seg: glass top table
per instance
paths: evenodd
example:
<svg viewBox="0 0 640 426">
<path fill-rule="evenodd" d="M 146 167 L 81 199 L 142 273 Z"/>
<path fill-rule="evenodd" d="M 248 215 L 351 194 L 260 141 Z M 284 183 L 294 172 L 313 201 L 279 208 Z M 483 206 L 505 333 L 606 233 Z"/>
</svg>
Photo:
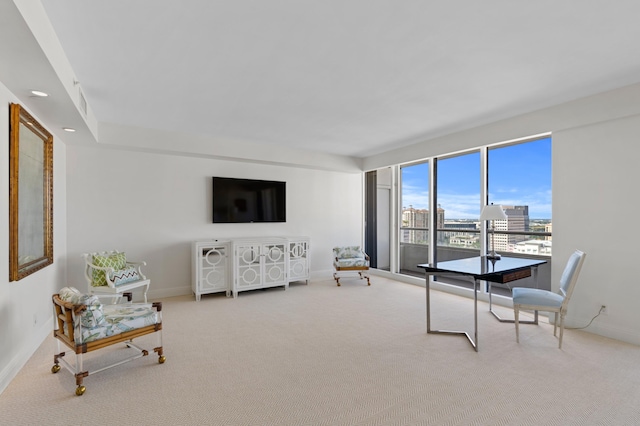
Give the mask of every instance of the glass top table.
<svg viewBox="0 0 640 426">
<path fill-rule="evenodd" d="M 479 256 L 470 258 L 437 262 L 417 265 L 425 271 L 426 283 L 426 309 L 427 333 L 434 334 L 447 334 L 464 335 L 468 339 L 475 351 L 478 351 L 477 293 L 480 281 L 487 281 L 489 285 L 490 312 L 501 321 L 506 322 L 512 321 L 499 318 L 491 308 L 491 291 L 490 283 L 506 283 L 528 277 L 533 274 L 537 283 L 537 270 L 538 266 L 545 264 L 547 260 L 510 257 L 502 257 L 498 259 L 489 259 L 485 256 Z M 472 281 L 474 296 L 474 334 L 473 338 L 465 331 L 432 330 L 430 316 L 431 311 L 430 300 L 430 276 L 452 276 L 458 278 L 466 278 Z M 534 323 L 537 323 L 537 313 Z"/>
</svg>

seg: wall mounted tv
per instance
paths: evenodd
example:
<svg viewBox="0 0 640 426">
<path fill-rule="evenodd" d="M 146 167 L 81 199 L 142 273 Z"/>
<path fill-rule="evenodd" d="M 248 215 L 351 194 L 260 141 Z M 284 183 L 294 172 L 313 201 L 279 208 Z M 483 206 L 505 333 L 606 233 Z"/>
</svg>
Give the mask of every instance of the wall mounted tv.
<svg viewBox="0 0 640 426">
<path fill-rule="evenodd" d="M 286 222 L 286 182 L 230 178 L 222 177 L 213 177 L 213 223 L 244 223 L 267 222 Z"/>
</svg>

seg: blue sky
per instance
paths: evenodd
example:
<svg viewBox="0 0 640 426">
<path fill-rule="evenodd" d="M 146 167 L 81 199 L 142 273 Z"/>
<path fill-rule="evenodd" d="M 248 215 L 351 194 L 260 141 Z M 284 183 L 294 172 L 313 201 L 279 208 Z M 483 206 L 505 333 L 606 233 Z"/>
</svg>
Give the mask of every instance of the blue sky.
<svg viewBox="0 0 640 426">
<path fill-rule="evenodd" d="M 507 205 L 528 205 L 530 219 L 551 219 L 551 137 L 531 142 L 489 150 L 489 203 Z M 480 153 L 472 153 L 438 161 L 438 202 L 445 211 L 445 219 L 478 219 L 480 212 Z M 402 168 L 402 207 L 411 205 L 415 208 L 428 208 L 428 164 L 421 164 Z"/>
</svg>

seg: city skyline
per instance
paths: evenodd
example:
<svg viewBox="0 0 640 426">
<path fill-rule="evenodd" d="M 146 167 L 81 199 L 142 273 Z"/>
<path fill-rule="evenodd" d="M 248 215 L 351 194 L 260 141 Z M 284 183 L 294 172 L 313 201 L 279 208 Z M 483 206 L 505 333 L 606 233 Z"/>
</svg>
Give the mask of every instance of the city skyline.
<svg viewBox="0 0 640 426">
<path fill-rule="evenodd" d="M 547 137 L 530 142 L 491 149 L 488 156 L 489 168 L 489 202 L 505 205 L 529 205 L 529 218 L 551 220 L 551 138 Z M 438 203 L 445 211 L 446 220 L 465 219 L 477 219 L 480 214 L 480 153 L 476 152 L 439 161 L 438 174 Z M 429 209 L 428 178 L 428 163 L 418 164 L 402 168 L 402 208 Z"/>
</svg>

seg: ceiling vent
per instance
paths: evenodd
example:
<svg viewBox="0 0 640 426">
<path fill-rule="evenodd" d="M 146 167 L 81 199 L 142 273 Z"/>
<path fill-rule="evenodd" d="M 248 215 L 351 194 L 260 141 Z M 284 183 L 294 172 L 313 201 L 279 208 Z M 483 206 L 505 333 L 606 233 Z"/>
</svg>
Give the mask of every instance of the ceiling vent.
<svg viewBox="0 0 640 426">
<path fill-rule="evenodd" d="M 78 88 L 79 94 L 79 104 L 81 111 L 84 115 L 86 118 L 87 114 L 87 103 L 85 98 L 80 88 Z"/>
</svg>

